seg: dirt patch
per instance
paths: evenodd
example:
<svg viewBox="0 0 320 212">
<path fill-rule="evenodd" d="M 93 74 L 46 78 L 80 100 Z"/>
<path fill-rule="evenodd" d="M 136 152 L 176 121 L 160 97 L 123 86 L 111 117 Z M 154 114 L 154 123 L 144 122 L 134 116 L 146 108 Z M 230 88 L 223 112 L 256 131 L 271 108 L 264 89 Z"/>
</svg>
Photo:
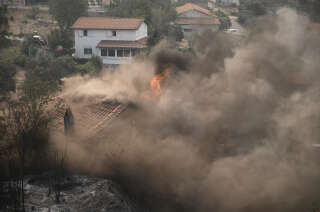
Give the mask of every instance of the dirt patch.
<svg viewBox="0 0 320 212">
<path fill-rule="evenodd" d="M 32 13 L 32 9 L 9 9 L 8 15 L 9 19 L 9 24 L 10 28 L 9 31 L 14 35 L 19 35 L 33 33 L 31 32 L 37 31 L 40 35 L 47 36 L 51 30 L 57 28 L 57 23 L 53 20 L 51 15 L 47 11 L 43 10 L 39 10 L 34 19 L 28 17 Z"/>
</svg>

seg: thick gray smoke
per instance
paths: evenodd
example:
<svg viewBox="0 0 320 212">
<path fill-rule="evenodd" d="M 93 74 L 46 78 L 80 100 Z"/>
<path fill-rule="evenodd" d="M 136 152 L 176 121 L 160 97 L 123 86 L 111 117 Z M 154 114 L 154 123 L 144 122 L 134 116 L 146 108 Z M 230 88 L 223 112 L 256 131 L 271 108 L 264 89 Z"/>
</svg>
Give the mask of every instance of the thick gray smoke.
<svg viewBox="0 0 320 212">
<path fill-rule="evenodd" d="M 217 40 L 205 38 L 208 43 L 207 48 L 202 48 L 203 44 L 198 44 L 201 63 L 190 56 L 186 56 L 166 50 L 163 44 L 155 49 L 151 60 L 141 60 L 129 65 L 124 65 L 113 71 L 107 70 L 101 77 L 95 78 L 77 77 L 65 79 L 64 99 L 80 99 L 84 102 L 94 97 L 134 103 L 136 107 L 127 109 L 106 131 L 108 136 L 94 140 L 94 135 L 87 140 L 76 137 L 77 142 L 70 143 L 69 154 L 69 166 L 74 169 L 110 177 L 118 182 L 141 202 L 154 211 L 220 211 L 226 212 L 277 211 L 281 212 L 308 211 L 313 204 L 319 202 L 320 190 L 319 150 L 311 145 L 320 142 L 320 98 L 319 94 L 320 62 L 320 32 L 314 29 L 307 19 L 288 9 L 281 9 L 275 17 L 264 17 L 243 46 L 228 50 L 233 45 L 226 43 L 231 39 L 223 39 L 223 34 L 215 35 Z M 166 67 L 172 70 L 162 88 L 162 94 L 158 101 L 152 101 L 144 98 L 143 93 L 149 89 L 149 83 L 154 75 Z M 76 101 L 70 101 L 71 107 L 74 107 Z"/>
</svg>

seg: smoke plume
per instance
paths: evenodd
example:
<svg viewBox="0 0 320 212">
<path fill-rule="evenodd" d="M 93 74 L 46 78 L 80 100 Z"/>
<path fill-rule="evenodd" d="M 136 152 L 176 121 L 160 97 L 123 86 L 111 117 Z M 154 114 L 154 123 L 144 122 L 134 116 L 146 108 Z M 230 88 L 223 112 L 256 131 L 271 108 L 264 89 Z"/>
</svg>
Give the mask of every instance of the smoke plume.
<svg viewBox="0 0 320 212">
<path fill-rule="evenodd" d="M 77 108 L 78 102 L 88 102 L 97 97 L 102 100 L 111 99 L 131 105 L 105 130 L 107 136 L 97 138 L 93 135 L 85 137 L 80 132 L 70 141 L 68 158 L 70 169 L 112 178 L 138 199 L 144 205 L 154 211 L 220 211 L 226 212 L 277 211 L 282 212 L 307 211 L 315 203 L 319 203 L 320 189 L 319 150 L 311 146 L 320 140 L 319 74 L 320 60 L 320 32 L 313 28 L 308 19 L 288 9 L 280 9 L 276 16 L 264 17 L 241 46 L 233 46 L 232 39 L 223 34 L 205 33 L 196 44 L 198 60 L 191 54 L 182 54 L 169 49 L 169 44 L 162 44 L 154 50 L 149 59 L 140 59 L 129 65 L 123 65 L 115 70 L 106 70 L 101 76 L 94 78 L 78 76 L 66 79 L 62 96 L 69 101 L 71 108 Z M 148 91 L 153 77 L 166 69 L 171 69 L 170 74 L 162 85 L 161 97 L 156 102 L 145 98 L 143 93 Z M 56 144 L 63 146 L 64 141 L 60 138 Z"/>
</svg>

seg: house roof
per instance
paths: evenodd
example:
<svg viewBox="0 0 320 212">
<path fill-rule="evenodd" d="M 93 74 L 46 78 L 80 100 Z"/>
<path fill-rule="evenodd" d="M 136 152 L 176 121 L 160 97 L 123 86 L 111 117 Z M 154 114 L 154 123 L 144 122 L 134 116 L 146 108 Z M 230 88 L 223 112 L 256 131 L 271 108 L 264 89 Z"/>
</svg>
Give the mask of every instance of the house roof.
<svg viewBox="0 0 320 212">
<path fill-rule="evenodd" d="M 181 6 L 176 8 L 177 13 L 180 14 L 188 11 L 195 10 L 199 12 L 203 13 L 207 15 L 212 16 L 212 15 L 209 10 L 208 10 L 197 5 L 192 3 L 187 3 Z"/>
<path fill-rule="evenodd" d="M 178 19 L 175 23 L 179 25 L 220 25 L 220 23 L 219 19 L 215 18 L 180 18 L 182 19 Z"/>
<path fill-rule="evenodd" d="M 122 112 L 126 109 L 126 105 L 117 102 L 109 101 L 98 101 L 92 100 L 92 103 L 88 104 L 71 105 L 71 109 L 74 117 L 75 125 L 75 130 L 79 132 L 84 132 L 88 135 L 93 135 L 97 136 L 106 126 Z M 64 117 L 66 110 L 69 106 L 64 99 L 58 98 L 50 103 L 55 104 L 60 103 L 58 107 L 54 107 L 55 109 L 51 111 L 53 117 L 55 117 L 52 122 L 50 126 L 51 130 L 59 134 L 64 134 Z"/>
<path fill-rule="evenodd" d="M 140 26 L 144 21 L 143 19 L 133 18 L 123 18 L 103 17 L 81 17 L 73 24 L 72 29 L 91 29 L 104 30 L 108 29 L 113 30 L 111 29 L 120 30 L 135 30 L 139 28 Z"/>
<path fill-rule="evenodd" d="M 104 48 L 109 47 L 114 48 L 118 47 L 127 48 L 137 48 L 141 49 L 142 48 L 146 48 L 147 46 L 147 37 L 146 37 L 136 41 L 128 41 L 110 40 L 103 40 L 98 43 L 97 48 Z"/>
</svg>

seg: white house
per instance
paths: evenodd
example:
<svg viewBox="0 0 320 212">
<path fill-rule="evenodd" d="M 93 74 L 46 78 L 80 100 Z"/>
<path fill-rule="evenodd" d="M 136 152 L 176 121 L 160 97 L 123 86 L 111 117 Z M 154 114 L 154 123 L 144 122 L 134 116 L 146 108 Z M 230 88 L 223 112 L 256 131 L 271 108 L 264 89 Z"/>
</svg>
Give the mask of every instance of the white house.
<svg viewBox="0 0 320 212">
<path fill-rule="evenodd" d="M 234 5 L 239 6 L 240 4 L 239 0 L 218 0 L 218 4 L 219 3 L 224 6 L 230 6 Z"/>
<path fill-rule="evenodd" d="M 78 58 L 91 58 L 92 55 L 100 56 L 104 64 L 119 64 L 130 63 L 133 56 L 134 56 L 142 49 L 146 48 L 147 36 L 147 25 L 145 24 L 143 19 L 131 18 L 122 18 L 100 17 L 80 17 L 71 28 L 74 29 L 75 41 L 75 56 Z"/>
<path fill-rule="evenodd" d="M 207 29 L 215 30 L 219 30 L 220 23 L 219 19 L 208 10 L 199 6 L 195 4 L 189 3 L 186 4 L 181 6 L 176 8 L 176 9 L 178 16 L 175 22 L 175 24 L 181 26 L 185 38 L 189 38 L 193 36 L 194 34 L 199 33 Z"/>
</svg>

